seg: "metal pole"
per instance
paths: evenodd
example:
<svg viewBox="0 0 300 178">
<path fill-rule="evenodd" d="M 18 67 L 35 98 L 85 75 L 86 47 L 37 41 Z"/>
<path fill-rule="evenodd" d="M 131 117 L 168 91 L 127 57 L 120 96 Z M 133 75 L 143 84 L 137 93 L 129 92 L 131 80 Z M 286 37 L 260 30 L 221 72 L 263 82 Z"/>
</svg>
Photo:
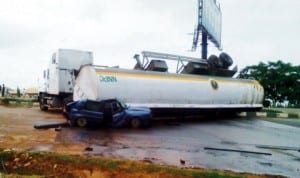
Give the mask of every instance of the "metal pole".
<svg viewBox="0 0 300 178">
<path fill-rule="evenodd" d="M 5 93 L 5 85 L 3 83 L 2 88 L 2 97 L 4 97 Z"/>
<path fill-rule="evenodd" d="M 208 37 L 206 32 L 204 31 L 202 31 L 202 44 L 201 42 L 202 50 L 202 59 L 207 59 L 207 50 L 208 42 L 207 44 Z"/>
</svg>

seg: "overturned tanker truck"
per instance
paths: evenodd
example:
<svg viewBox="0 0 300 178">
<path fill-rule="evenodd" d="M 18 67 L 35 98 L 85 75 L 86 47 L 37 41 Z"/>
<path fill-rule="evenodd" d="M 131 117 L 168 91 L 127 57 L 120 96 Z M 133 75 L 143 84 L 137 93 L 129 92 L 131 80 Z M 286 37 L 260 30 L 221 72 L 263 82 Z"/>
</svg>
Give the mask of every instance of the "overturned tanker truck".
<svg viewBox="0 0 300 178">
<path fill-rule="evenodd" d="M 135 58 L 137 62 L 133 69 L 122 69 L 118 67 L 97 66 L 93 64 L 93 56 L 91 52 L 65 49 L 60 49 L 53 55 L 48 69 L 44 72 L 45 84 L 44 90 L 39 93 L 40 108 L 45 111 L 50 107 L 60 107 L 64 108 L 65 104 L 73 100 L 90 99 L 97 100 L 111 98 L 118 98 L 124 101 L 130 106 L 147 107 L 151 108 L 154 116 L 195 115 L 217 113 L 232 113 L 246 111 L 256 111 L 261 109 L 264 95 L 263 87 L 255 80 L 232 78 L 237 71 L 237 67 L 229 69 L 233 62 L 230 56 L 225 53 L 221 53 L 219 57 L 212 55 L 206 60 L 183 56 L 161 53 L 146 51 L 142 52 L 142 61 L 137 54 Z M 166 60 L 176 61 L 177 65 L 176 71 L 173 73 L 169 72 Z"/>
</svg>

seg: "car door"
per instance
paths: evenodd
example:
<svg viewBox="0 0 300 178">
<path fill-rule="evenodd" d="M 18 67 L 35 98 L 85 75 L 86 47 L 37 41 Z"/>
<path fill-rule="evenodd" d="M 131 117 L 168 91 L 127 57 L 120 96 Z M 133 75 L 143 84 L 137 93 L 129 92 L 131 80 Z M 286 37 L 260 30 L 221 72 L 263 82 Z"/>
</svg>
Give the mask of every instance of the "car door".
<svg viewBox="0 0 300 178">
<path fill-rule="evenodd" d="M 85 105 L 84 109 L 81 110 L 81 115 L 87 119 L 91 122 L 97 122 L 99 123 L 103 121 L 103 112 L 102 107 L 103 109 L 103 103 L 96 101 L 87 100 Z"/>
<path fill-rule="evenodd" d="M 106 101 L 105 101 L 103 105 L 104 107 L 103 112 L 104 122 L 109 125 L 113 124 L 112 123 L 112 119 L 113 121 L 112 116 L 112 110 L 111 103 Z"/>
<path fill-rule="evenodd" d="M 126 114 L 124 110 L 120 104 L 117 100 L 115 100 L 111 102 L 110 105 L 112 109 L 112 114 L 113 126 L 116 127 L 123 127 L 129 124 L 127 123 L 129 122 L 127 116 L 126 118 Z"/>
</svg>

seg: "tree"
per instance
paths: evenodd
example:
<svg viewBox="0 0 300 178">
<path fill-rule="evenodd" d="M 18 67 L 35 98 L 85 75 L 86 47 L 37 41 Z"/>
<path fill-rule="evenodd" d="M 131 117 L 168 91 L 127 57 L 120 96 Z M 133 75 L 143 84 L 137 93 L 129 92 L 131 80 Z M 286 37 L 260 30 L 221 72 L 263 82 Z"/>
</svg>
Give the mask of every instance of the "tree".
<svg viewBox="0 0 300 178">
<path fill-rule="evenodd" d="M 248 66 L 241 70 L 240 74 L 240 78 L 253 78 L 259 81 L 264 88 L 265 92 L 265 97 L 272 100 L 276 102 L 278 101 L 281 102 L 284 100 L 288 100 L 290 104 L 300 104 L 300 66 L 293 66 L 289 63 L 285 63 L 280 60 L 276 62 L 271 62 L 265 63 L 261 62 L 257 65 Z"/>
<path fill-rule="evenodd" d="M 20 97 L 21 95 L 21 93 L 19 87 L 17 87 L 17 97 Z"/>
</svg>

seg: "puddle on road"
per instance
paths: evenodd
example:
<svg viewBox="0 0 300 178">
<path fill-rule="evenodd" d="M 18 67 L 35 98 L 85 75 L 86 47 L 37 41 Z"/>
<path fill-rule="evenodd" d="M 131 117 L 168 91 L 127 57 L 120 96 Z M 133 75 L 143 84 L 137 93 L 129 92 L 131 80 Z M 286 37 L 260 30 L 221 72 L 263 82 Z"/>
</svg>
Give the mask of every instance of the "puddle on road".
<svg viewBox="0 0 300 178">
<path fill-rule="evenodd" d="M 52 150 L 58 150 L 65 145 L 69 145 L 64 150 L 64 152 L 73 152 L 74 150 L 68 147 L 75 147 L 76 145 L 80 145 L 84 144 L 87 146 L 92 148 L 92 151 L 86 151 L 84 146 L 77 150 L 82 154 L 92 156 L 119 158 L 131 159 L 136 160 L 146 160 L 155 163 L 159 164 L 180 165 L 180 159 L 183 159 L 185 154 L 183 149 L 177 148 L 171 148 L 170 146 L 164 145 L 164 141 L 161 146 L 161 143 L 154 140 L 156 138 L 150 135 L 152 134 L 146 135 L 149 130 L 119 129 L 111 129 L 103 128 L 95 129 L 69 128 L 63 128 L 57 135 L 55 139 L 56 144 L 54 144 Z M 187 154 L 191 154 L 191 152 L 195 152 L 195 150 L 188 150 Z"/>
<path fill-rule="evenodd" d="M 39 145 L 31 148 L 30 150 L 33 151 L 50 151 L 52 149 L 53 145 L 52 144 L 48 144 L 46 145 Z"/>
<path fill-rule="evenodd" d="M 232 145 L 236 145 L 239 144 L 233 141 L 221 141 L 221 144 Z"/>
<path fill-rule="evenodd" d="M 206 151 L 206 153 L 215 157 L 227 156 L 229 154 L 227 152 L 223 152 L 210 150 L 208 151 Z"/>
<path fill-rule="evenodd" d="M 240 153 L 240 156 L 246 157 L 257 158 L 261 158 L 269 155 L 256 154 L 254 153 Z"/>
<path fill-rule="evenodd" d="M 258 162 L 260 165 L 268 167 L 272 167 L 273 164 L 269 162 Z"/>
<path fill-rule="evenodd" d="M 244 150 L 259 151 L 253 144 L 249 144 L 253 132 L 252 129 L 244 131 L 240 127 L 236 128 L 227 126 L 222 130 L 223 127 L 218 124 L 208 126 L 214 128 L 212 130 L 220 130 L 211 134 L 207 130 L 207 126 L 199 125 L 187 124 L 185 129 L 176 129 L 159 125 L 154 128 L 137 130 L 131 129 L 111 129 L 107 128 L 87 129 L 72 127 L 74 128 L 63 128 L 57 134 L 53 147 L 38 148 L 41 149 L 50 149 L 54 151 L 70 154 L 81 154 L 90 156 L 116 158 L 137 160 L 159 164 L 163 164 L 177 166 L 196 167 L 200 167 L 216 169 L 227 169 L 244 171 L 247 170 L 256 173 L 275 173 L 279 170 L 285 170 L 276 162 L 277 158 L 261 155 L 246 153 L 204 150 L 205 145 L 217 147 L 232 147 L 239 150 L 241 146 Z M 272 137 L 273 131 L 261 136 L 263 138 L 278 139 L 278 136 Z M 221 134 L 230 129 L 230 132 L 226 132 L 227 135 Z M 290 161 L 289 158 L 284 157 L 286 162 Z M 87 147 L 92 147 L 90 151 L 86 150 Z M 292 170 L 295 162 L 299 162 L 299 160 L 294 160 Z M 240 137 L 230 137 L 237 134 Z"/>
</svg>

